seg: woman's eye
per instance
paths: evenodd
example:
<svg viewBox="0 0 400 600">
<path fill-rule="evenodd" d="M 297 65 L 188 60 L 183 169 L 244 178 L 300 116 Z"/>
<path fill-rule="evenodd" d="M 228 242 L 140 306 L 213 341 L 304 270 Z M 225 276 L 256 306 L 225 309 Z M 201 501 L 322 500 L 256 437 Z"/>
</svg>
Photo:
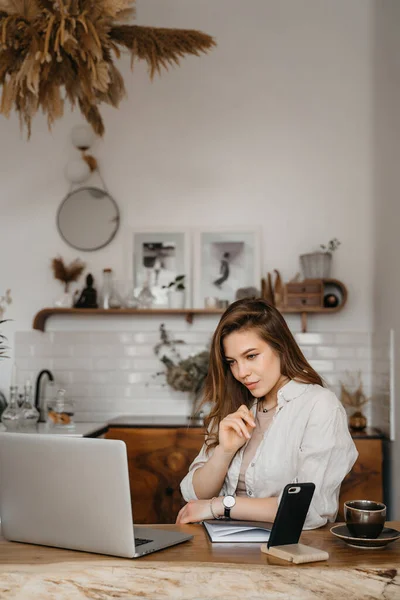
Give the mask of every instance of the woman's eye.
<svg viewBox="0 0 400 600">
<path fill-rule="evenodd" d="M 251 354 L 247 356 L 247 359 L 254 360 L 252 359 L 256 358 L 257 354 Z"/>
<path fill-rule="evenodd" d="M 231 369 L 234 363 L 234 361 L 227 361 L 228 366 L 229 366 Z"/>
</svg>

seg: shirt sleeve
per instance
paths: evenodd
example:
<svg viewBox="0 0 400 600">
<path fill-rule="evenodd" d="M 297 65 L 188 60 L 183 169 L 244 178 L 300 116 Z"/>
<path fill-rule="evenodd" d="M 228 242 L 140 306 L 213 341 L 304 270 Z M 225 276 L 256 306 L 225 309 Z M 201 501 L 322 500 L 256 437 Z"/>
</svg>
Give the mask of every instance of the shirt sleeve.
<svg viewBox="0 0 400 600">
<path fill-rule="evenodd" d="M 182 495 L 186 502 L 190 500 L 196 500 L 198 499 L 193 486 L 193 476 L 196 470 L 204 465 L 209 459 L 212 455 L 213 451 L 211 448 L 210 453 L 206 454 L 206 446 L 204 443 L 198 455 L 194 460 L 190 466 L 187 474 L 182 481 L 180 485 Z"/>
<path fill-rule="evenodd" d="M 338 509 L 338 502 L 341 483 L 353 466 L 358 456 L 357 450 L 349 432 L 346 412 L 334 394 L 329 392 L 318 399 L 310 415 L 300 447 L 297 479 L 297 483 L 312 482 L 316 485 L 313 498 L 305 522 L 304 529 L 311 529 L 319 527 L 335 520 Z"/>
</svg>

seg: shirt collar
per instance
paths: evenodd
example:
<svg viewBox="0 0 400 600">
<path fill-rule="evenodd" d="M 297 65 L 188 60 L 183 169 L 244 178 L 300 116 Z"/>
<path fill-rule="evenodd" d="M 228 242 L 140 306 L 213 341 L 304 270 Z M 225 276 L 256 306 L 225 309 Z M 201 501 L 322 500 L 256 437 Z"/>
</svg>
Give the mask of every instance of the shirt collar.
<svg viewBox="0 0 400 600">
<path fill-rule="evenodd" d="M 306 383 L 302 383 L 295 380 L 291 380 L 287 383 L 279 390 L 277 395 L 278 399 L 277 410 L 283 407 L 284 404 L 304 394 L 308 388 L 310 384 Z M 254 398 L 254 403 L 251 407 L 254 416 L 256 413 L 258 400 Z"/>
<path fill-rule="evenodd" d="M 299 382 L 295 380 L 291 380 L 283 386 L 278 392 L 278 406 L 282 405 L 286 402 L 288 402 L 304 394 L 308 388 L 310 384 L 306 383 Z"/>
</svg>

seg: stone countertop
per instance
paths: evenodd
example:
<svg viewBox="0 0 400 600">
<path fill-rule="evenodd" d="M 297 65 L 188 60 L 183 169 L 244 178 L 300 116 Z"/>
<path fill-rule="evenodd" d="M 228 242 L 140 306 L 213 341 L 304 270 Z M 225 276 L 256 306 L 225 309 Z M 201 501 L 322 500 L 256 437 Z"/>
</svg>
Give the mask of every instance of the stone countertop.
<svg viewBox="0 0 400 600">
<path fill-rule="evenodd" d="M 10 542 L 0 539 L 0 598 L 7 600 L 88 600 L 134 599 L 228 600 L 263 600 L 267 599 L 284 600 L 335 600 L 343 595 L 348 600 L 359 600 L 363 598 L 393 600 L 400 598 L 400 542 L 396 542 L 384 549 L 370 551 L 350 548 L 331 534 L 328 526 L 319 530 L 303 532 L 300 542 L 329 551 L 329 561 L 297 565 L 261 553 L 259 544 L 210 544 L 201 525 L 186 525 L 178 528 L 195 535 L 192 541 L 134 560 Z M 400 522 L 389 525 L 399 528 Z M 167 529 L 176 527 L 163 525 Z"/>
<path fill-rule="evenodd" d="M 46 423 L 38 423 L 34 429 L 25 431 L 28 433 L 43 435 L 59 435 L 71 437 L 97 437 L 105 433 L 108 429 L 107 423 L 85 422 L 77 422 L 73 428 L 66 428 L 64 429 L 50 426 Z M 0 424 L 0 432 L 6 432 L 4 425 Z"/>
</svg>

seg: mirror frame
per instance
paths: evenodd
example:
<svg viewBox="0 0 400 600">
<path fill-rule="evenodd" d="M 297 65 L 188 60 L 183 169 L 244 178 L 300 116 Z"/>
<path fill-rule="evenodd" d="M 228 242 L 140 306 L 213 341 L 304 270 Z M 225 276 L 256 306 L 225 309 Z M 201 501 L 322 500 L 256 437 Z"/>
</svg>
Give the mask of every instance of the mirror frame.
<svg viewBox="0 0 400 600">
<path fill-rule="evenodd" d="M 99 250 L 110 244 L 116 235 L 120 227 L 120 212 L 117 203 L 107 190 L 98 187 L 92 186 L 84 186 L 76 189 L 68 193 L 64 198 L 58 208 L 56 218 L 56 223 L 58 231 L 62 239 L 71 247 L 78 250 L 86 252 L 90 252 Z M 91 248 L 83 248 L 75 245 L 69 242 L 64 235 L 62 231 L 59 223 L 61 210 L 70 197 L 81 190 L 101 190 L 109 199 L 114 206 L 116 210 L 117 216 L 117 225 L 114 231 L 111 236 L 105 242 L 98 246 Z"/>
</svg>

